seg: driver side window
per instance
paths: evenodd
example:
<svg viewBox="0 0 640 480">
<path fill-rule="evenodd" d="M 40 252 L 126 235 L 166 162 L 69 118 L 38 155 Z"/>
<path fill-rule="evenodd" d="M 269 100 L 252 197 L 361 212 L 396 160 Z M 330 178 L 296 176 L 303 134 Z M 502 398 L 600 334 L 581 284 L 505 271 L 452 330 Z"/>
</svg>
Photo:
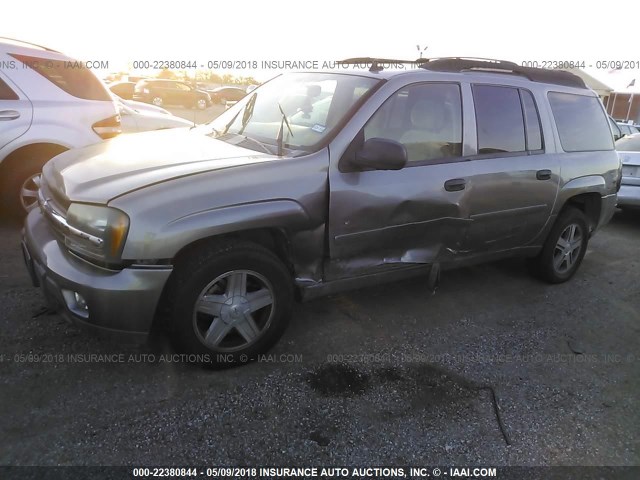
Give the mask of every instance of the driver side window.
<svg viewBox="0 0 640 480">
<path fill-rule="evenodd" d="M 449 158 L 460 157 L 462 152 L 462 112 L 460 86 L 456 84 L 442 83 L 432 83 L 428 84 L 414 84 L 397 91 L 381 106 L 364 127 L 364 141 L 373 138 L 382 138 L 394 140 L 404 145 L 407 151 L 409 163 L 444 163 Z"/>
</svg>

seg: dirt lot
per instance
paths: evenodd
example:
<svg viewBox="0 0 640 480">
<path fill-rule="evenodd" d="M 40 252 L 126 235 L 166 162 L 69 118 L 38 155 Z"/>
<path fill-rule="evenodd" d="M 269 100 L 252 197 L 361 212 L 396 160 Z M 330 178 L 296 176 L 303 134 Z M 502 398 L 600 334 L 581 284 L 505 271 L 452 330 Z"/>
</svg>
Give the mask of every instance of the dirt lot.
<svg viewBox="0 0 640 480">
<path fill-rule="evenodd" d="M 581 270 L 571 282 L 553 287 L 529 278 L 521 261 L 500 262 L 446 273 L 435 297 L 427 293 L 424 280 L 403 282 L 298 305 L 291 327 L 270 355 L 249 366 L 215 372 L 180 361 L 162 337 L 143 347 L 119 345 L 95 338 L 67 324 L 61 317 L 44 313 L 41 293 L 31 286 L 19 252 L 19 226 L 0 223 L 0 465 L 244 464 L 297 465 L 427 464 L 456 465 L 632 465 L 640 463 L 638 394 L 640 390 L 640 216 L 618 213 L 610 225 L 593 239 Z M 493 392 L 497 400 L 504 433 L 496 415 Z"/>
</svg>

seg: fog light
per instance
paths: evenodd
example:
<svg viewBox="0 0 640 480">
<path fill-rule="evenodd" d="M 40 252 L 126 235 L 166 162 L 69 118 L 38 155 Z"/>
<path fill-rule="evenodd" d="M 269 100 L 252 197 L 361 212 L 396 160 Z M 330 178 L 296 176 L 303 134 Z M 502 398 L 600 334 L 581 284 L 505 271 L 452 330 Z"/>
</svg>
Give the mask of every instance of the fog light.
<svg viewBox="0 0 640 480">
<path fill-rule="evenodd" d="M 62 289 L 62 293 L 68 310 L 81 317 L 85 318 L 89 318 L 89 311 L 87 303 L 84 297 L 79 293 L 74 291 Z"/>
<path fill-rule="evenodd" d="M 77 308 L 84 310 L 88 310 L 87 306 L 86 301 L 83 296 L 78 293 L 79 292 L 74 292 L 74 297 L 76 304 Z"/>
</svg>

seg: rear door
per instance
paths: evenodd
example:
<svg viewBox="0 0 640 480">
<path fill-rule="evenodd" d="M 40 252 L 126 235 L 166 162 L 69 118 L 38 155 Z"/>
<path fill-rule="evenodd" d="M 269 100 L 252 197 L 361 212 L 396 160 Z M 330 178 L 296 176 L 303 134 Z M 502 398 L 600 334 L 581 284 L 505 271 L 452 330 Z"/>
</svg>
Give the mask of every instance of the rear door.
<svg viewBox="0 0 640 480">
<path fill-rule="evenodd" d="M 476 155 L 468 157 L 463 177 L 470 222 L 463 250 L 475 252 L 505 250 L 526 245 L 536 237 L 550 217 L 557 194 L 560 180 L 560 157 L 545 142 L 552 142 L 551 132 L 544 136 L 537 100 L 529 89 L 501 85 L 473 84 L 470 93 L 475 110 Z"/>
<path fill-rule="evenodd" d="M 33 108 L 31 103 L 27 97 L 0 71 L 0 149 L 12 141 L 24 134 L 29 128 L 31 124 L 33 112 Z"/>
</svg>

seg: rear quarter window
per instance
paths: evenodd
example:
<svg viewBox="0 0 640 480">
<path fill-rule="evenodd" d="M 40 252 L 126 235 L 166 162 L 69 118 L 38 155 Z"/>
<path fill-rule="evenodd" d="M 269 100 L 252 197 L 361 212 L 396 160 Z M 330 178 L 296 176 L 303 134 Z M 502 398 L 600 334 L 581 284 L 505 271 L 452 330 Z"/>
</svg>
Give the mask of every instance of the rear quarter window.
<svg viewBox="0 0 640 480">
<path fill-rule="evenodd" d="M 548 97 L 559 135 L 563 150 L 567 152 L 594 151 L 612 150 L 614 146 L 607 118 L 597 97 L 556 92 L 549 92 Z"/>
<path fill-rule="evenodd" d="M 17 94 L 1 79 L 0 80 L 0 100 L 18 100 L 19 98 Z"/>
<path fill-rule="evenodd" d="M 75 97 L 90 100 L 96 100 L 111 101 L 111 97 L 106 89 L 90 70 L 84 67 L 79 67 L 75 61 L 70 59 L 68 62 L 24 55 L 10 54 L 15 58 L 52 83 L 67 93 Z"/>
</svg>

